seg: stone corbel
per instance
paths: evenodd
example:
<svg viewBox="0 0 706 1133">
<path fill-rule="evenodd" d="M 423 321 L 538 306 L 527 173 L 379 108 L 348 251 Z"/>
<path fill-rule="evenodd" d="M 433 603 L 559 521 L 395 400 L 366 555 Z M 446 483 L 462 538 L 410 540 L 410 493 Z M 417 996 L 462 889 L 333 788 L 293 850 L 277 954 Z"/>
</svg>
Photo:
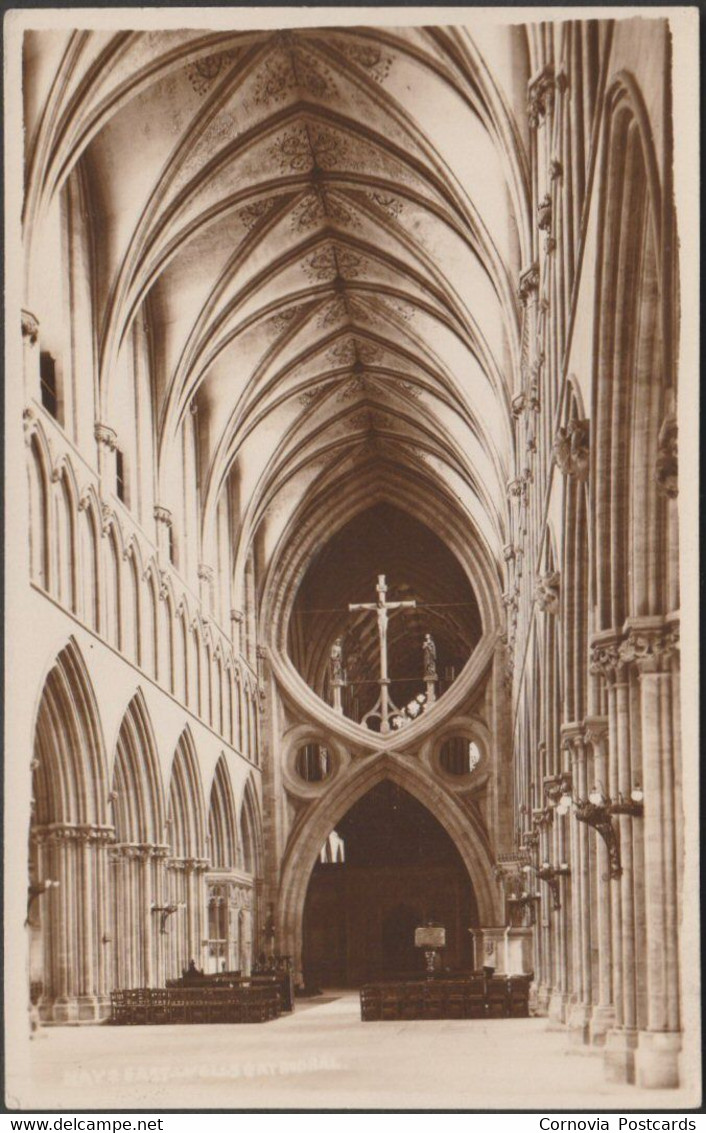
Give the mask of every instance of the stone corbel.
<svg viewBox="0 0 706 1133">
<path fill-rule="evenodd" d="M 535 589 L 535 600 L 540 610 L 551 615 L 558 615 L 560 607 L 560 573 L 555 571 L 548 571 L 537 578 Z"/>
<path fill-rule="evenodd" d="M 550 194 L 545 194 L 537 206 L 537 224 L 540 231 L 547 232 L 551 231 L 552 219 L 552 199 Z"/>
<path fill-rule="evenodd" d="M 559 428 L 554 441 L 554 454 L 557 465 L 564 476 L 572 476 L 583 483 L 588 479 L 590 468 L 590 448 L 589 441 L 590 433 L 588 420 L 573 419 L 566 427 Z"/>
<path fill-rule="evenodd" d="M 666 417 L 660 430 L 658 441 L 658 452 L 655 468 L 655 479 L 658 491 L 661 495 L 669 499 L 675 499 L 678 495 L 678 428 L 675 416 L 671 415 Z"/>
<path fill-rule="evenodd" d="M 159 523 L 163 524 L 167 527 L 171 527 L 173 522 L 172 514 L 170 510 L 162 505 L 156 504 L 153 511 L 155 521 Z"/>
<path fill-rule="evenodd" d="M 36 345 L 39 335 L 39 322 L 36 316 L 26 309 L 22 309 L 21 314 L 21 322 L 22 338 L 32 346 Z"/>
<path fill-rule="evenodd" d="M 114 452 L 117 447 L 117 433 L 110 426 L 96 421 L 94 428 L 94 436 L 97 443 L 106 447 L 110 452 Z"/>
<path fill-rule="evenodd" d="M 544 123 L 548 114 L 553 106 L 556 82 L 554 65 L 549 63 L 528 83 L 527 100 L 527 110 L 529 123 L 531 127 L 536 129 Z"/>
<path fill-rule="evenodd" d="M 518 292 L 519 298 L 523 306 L 526 306 L 532 295 L 536 295 L 538 291 L 540 279 L 538 263 L 534 262 L 520 273 Z"/>
</svg>

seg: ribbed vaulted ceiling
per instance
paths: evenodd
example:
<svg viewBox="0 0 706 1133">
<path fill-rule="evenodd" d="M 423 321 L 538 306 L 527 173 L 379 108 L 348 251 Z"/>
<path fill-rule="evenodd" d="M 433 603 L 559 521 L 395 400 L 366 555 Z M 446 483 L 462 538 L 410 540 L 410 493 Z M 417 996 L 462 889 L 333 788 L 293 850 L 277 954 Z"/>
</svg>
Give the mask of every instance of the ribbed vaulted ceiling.
<svg viewBox="0 0 706 1133">
<path fill-rule="evenodd" d="M 108 407 L 120 380 L 120 359 L 131 323 L 142 309 L 149 319 L 162 479 L 168 486 L 170 462 L 179 458 L 179 423 L 191 407 L 199 408 L 201 483 L 206 528 L 229 476 L 237 475 L 241 514 L 240 555 L 257 539 L 264 569 L 301 510 L 322 489 L 339 483 L 343 493 L 371 464 L 385 480 L 392 470 L 461 511 L 472 535 L 498 560 L 502 544 L 512 441 L 509 401 L 519 358 L 517 279 L 528 244 L 525 155 L 516 111 L 526 83 L 527 53 L 522 30 L 507 28 L 472 39 L 465 29 L 323 28 L 270 33 L 181 31 L 72 34 L 56 51 L 58 74 L 42 118 L 28 105 L 28 220 L 36 216 L 71 171 L 79 164 L 100 234 L 96 291 L 102 398 Z M 43 35 L 30 32 L 26 46 L 29 70 Z"/>
</svg>

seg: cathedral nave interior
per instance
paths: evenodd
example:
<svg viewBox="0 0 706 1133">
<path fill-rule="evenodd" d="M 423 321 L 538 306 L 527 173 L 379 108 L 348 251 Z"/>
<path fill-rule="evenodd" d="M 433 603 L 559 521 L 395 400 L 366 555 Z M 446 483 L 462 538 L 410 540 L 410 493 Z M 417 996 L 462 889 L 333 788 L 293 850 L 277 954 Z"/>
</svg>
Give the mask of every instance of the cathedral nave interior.
<svg viewBox="0 0 706 1133">
<path fill-rule="evenodd" d="M 358 987 L 367 980 L 423 970 L 413 929 L 429 921 L 446 926 L 445 966 L 456 971 L 521 962 L 531 976 L 530 1009 L 577 1046 L 598 1052 L 608 1081 L 659 1089 L 678 1086 L 686 1014 L 681 928 L 685 850 L 681 763 L 679 505 L 677 454 L 679 311 L 672 116 L 672 34 L 666 17 L 587 18 L 500 22 L 469 12 L 468 26 L 310 26 L 263 32 L 225 25 L 142 28 L 122 12 L 114 27 L 25 25 L 14 41 L 22 60 L 24 194 L 16 324 L 18 368 L 7 373 L 8 522 L 14 524 L 8 628 L 14 647 L 7 680 L 12 732 L 8 786 L 30 879 L 23 973 L 9 1000 L 32 1028 L 105 1022 L 114 989 L 161 988 L 192 960 L 205 973 L 250 972 L 271 957 L 290 957 L 297 988 Z"/>
</svg>

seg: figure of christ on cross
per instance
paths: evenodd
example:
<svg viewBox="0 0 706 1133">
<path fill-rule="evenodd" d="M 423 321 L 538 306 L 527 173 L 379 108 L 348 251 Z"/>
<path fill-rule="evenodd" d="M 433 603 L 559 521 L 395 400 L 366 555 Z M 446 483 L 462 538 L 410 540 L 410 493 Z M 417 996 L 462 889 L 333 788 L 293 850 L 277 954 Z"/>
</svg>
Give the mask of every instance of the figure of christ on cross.
<svg viewBox="0 0 706 1133">
<path fill-rule="evenodd" d="M 368 719 L 376 717 L 380 719 L 380 733 L 390 732 L 390 718 L 398 712 L 390 700 L 388 687 L 390 683 L 388 675 L 387 636 L 388 612 L 396 609 L 417 607 L 415 600 L 392 602 L 386 602 L 387 585 L 385 575 L 379 575 L 376 589 L 378 596 L 377 603 L 349 604 L 349 611 L 375 611 L 377 616 L 380 651 L 380 697 L 372 709 L 363 717 L 362 724 L 366 724 Z"/>
</svg>

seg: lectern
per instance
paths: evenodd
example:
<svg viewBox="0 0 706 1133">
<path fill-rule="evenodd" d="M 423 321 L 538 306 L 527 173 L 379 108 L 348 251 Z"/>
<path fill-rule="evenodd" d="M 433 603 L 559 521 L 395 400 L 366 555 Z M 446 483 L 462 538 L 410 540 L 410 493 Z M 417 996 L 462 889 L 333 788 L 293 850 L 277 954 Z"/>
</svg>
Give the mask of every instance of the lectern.
<svg viewBox="0 0 706 1133">
<path fill-rule="evenodd" d="M 433 978 L 436 964 L 436 955 L 438 951 L 446 947 L 445 927 L 431 923 L 415 928 L 415 946 L 423 949 L 427 968 L 427 978 Z"/>
</svg>

